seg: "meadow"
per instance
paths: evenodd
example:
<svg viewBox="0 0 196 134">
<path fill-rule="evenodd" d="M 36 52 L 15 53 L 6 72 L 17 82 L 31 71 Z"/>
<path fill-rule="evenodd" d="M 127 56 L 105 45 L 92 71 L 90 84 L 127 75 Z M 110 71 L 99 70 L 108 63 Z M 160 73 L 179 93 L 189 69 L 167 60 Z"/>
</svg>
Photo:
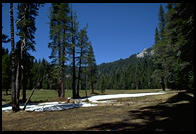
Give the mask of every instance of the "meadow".
<svg viewBox="0 0 196 134">
<path fill-rule="evenodd" d="M 31 102 L 37 103 L 40 102 L 44 102 L 60 100 L 59 99 L 57 95 L 58 95 L 56 90 L 50 90 L 40 89 L 36 89 L 32 97 L 31 98 Z M 132 90 L 117 90 L 111 89 L 109 90 L 105 90 L 104 94 L 103 92 L 102 94 L 100 90 L 95 90 L 95 93 L 93 94 L 91 94 L 90 90 L 87 90 L 87 96 L 98 95 L 115 94 L 124 94 L 135 93 L 139 93 L 156 92 L 161 91 L 161 89 L 148 89 Z M 2 105 L 11 103 L 11 94 L 10 89 L 7 96 L 5 92 L 6 91 L 2 91 Z M 72 97 L 72 90 L 65 90 L 65 98 Z M 80 90 L 80 95 L 81 97 L 85 97 L 85 90 Z M 27 90 L 26 95 L 28 97 L 30 96 L 31 92 L 31 90 Z M 20 96 L 20 99 L 22 99 L 22 93 Z"/>
<path fill-rule="evenodd" d="M 123 130 L 152 130 L 154 131 L 175 130 L 179 131 L 180 130 L 184 131 L 189 130 L 193 130 L 193 94 L 182 91 L 173 91 L 167 90 L 166 94 L 145 96 L 141 97 L 126 98 L 122 98 L 116 99 L 115 105 L 105 105 L 93 107 L 79 108 L 70 109 L 61 111 L 45 112 L 30 112 L 22 111 L 14 113 L 12 112 L 2 112 L 2 130 L 5 131 L 19 130 L 28 131 L 40 131 L 47 130 L 56 131 L 61 130 L 65 131 L 70 130 L 82 131 L 87 130 L 104 130 L 108 131 Z M 32 98 L 32 101 L 51 101 L 55 99 L 56 92 L 52 90 L 37 90 Z M 147 90 L 106 90 L 105 94 L 130 93 L 152 92 L 156 92 L 161 91 L 160 89 L 152 90 Z"/>
</svg>

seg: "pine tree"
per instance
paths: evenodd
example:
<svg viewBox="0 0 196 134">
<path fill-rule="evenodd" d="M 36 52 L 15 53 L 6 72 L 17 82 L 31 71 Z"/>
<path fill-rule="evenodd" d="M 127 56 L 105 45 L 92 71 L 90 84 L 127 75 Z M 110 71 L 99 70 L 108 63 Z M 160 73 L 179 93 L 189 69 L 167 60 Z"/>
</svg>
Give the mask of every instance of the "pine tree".
<svg viewBox="0 0 196 134">
<path fill-rule="evenodd" d="M 180 89 L 193 89 L 193 78 L 194 80 L 193 71 L 193 49 L 194 39 L 193 35 L 194 23 L 193 16 L 194 18 L 194 7 L 192 4 L 184 3 L 179 3 L 177 4 L 173 4 L 173 6 L 172 7 L 166 6 L 170 8 L 168 8 L 168 12 L 166 16 L 167 17 L 167 21 L 166 34 L 168 42 L 168 50 L 170 50 L 167 54 L 170 59 L 168 63 L 167 64 L 169 68 L 168 68 L 170 72 L 170 76 L 172 77 L 172 82 L 169 83 L 173 85 L 171 86 Z M 172 50 L 172 54 L 170 54 L 171 52 Z"/>
<path fill-rule="evenodd" d="M 156 72 L 159 74 L 161 81 L 162 87 L 165 87 L 164 82 L 171 88 L 178 89 L 193 89 L 193 78 L 194 80 L 193 71 L 193 46 L 194 42 L 193 33 L 194 26 L 192 25 L 194 24 L 193 17 L 193 10 L 194 8 L 192 4 L 180 3 L 176 4 L 168 4 L 166 7 L 168 11 L 167 12 L 165 16 L 165 21 L 164 21 L 165 26 L 162 34 L 162 38 L 161 41 L 154 46 L 155 54 L 155 61 L 157 64 L 157 68 Z M 161 24 L 164 22 L 159 22 Z M 164 19 L 159 19 L 162 20 Z"/>
<path fill-rule="evenodd" d="M 52 49 L 52 50 L 51 54 L 49 58 L 52 59 L 53 59 L 52 62 L 53 65 L 57 65 L 51 73 L 54 75 L 52 76 L 60 75 L 59 73 L 60 71 L 58 66 L 60 65 L 60 31 L 59 24 L 60 22 L 58 21 L 56 16 L 57 16 L 59 8 L 59 4 L 55 3 L 53 3 L 51 4 L 50 15 L 50 40 L 53 40 L 49 43 L 48 47 Z M 58 97 L 62 96 L 61 95 L 60 86 L 58 89 Z M 57 78 L 58 78 L 57 82 L 59 85 L 59 77 L 52 77 L 54 81 Z"/>
<path fill-rule="evenodd" d="M 154 41 L 155 39 L 155 44 L 157 44 L 160 40 L 159 33 L 157 28 L 156 26 L 155 32 L 155 36 Z"/>
<path fill-rule="evenodd" d="M 158 78 L 162 87 L 163 91 L 165 91 L 165 83 L 166 83 L 165 81 L 167 77 L 167 72 L 165 64 L 166 60 L 166 56 L 164 55 L 166 50 L 166 43 L 164 39 L 164 34 L 165 26 L 166 24 L 164 11 L 162 5 L 160 5 L 159 14 L 159 32 L 155 28 L 155 42 L 156 44 L 154 46 L 154 62 L 156 66 L 157 69 L 155 70 L 153 75 L 158 77 L 160 78 Z"/>
<path fill-rule="evenodd" d="M 77 94 L 76 96 L 76 49 L 78 42 L 77 43 L 78 39 L 78 27 L 79 23 L 77 21 L 77 17 L 76 13 L 73 13 L 71 9 L 71 27 L 70 29 L 71 39 L 70 54 L 72 58 L 72 92 L 73 96 L 71 97 L 76 98 Z"/>
<path fill-rule="evenodd" d="M 13 9 L 13 3 L 10 3 L 10 29 L 11 37 L 10 35 L 11 39 L 11 62 L 12 66 L 11 73 L 12 74 L 11 79 L 11 85 L 12 93 L 11 97 L 12 103 L 12 109 L 15 113 L 16 112 L 19 110 L 19 100 L 16 100 L 20 98 L 17 96 L 17 92 L 19 91 L 16 90 L 15 79 L 15 52 L 14 54 L 15 50 L 14 34 L 14 24 Z"/>
<path fill-rule="evenodd" d="M 61 55 L 60 58 L 60 68 L 61 72 L 60 70 L 61 76 L 61 93 L 60 97 L 64 97 L 65 95 L 65 84 L 64 86 L 65 80 L 65 63 L 67 60 L 66 53 L 66 49 L 68 46 L 67 40 L 68 36 L 67 31 L 69 31 L 69 26 L 68 28 L 69 21 L 70 19 L 68 15 L 70 11 L 69 6 L 69 4 L 67 3 L 62 3 L 59 5 L 59 9 L 60 9 L 58 13 L 57 18 L 60 22 L 60 27 L 62 31 L 61 34 L 62 38 L 62 42 L 60 46 L 61 51 L 60 54 Z"/>
<path fill-rule="evenodd" d="M 18 31 L 17 35 L 20 37 L 20 41 L 18 45 L 20 45 L 20 57 L 18 61 L 17 70 L 16 81 L 17 79 L 16 86 L 17 90 L 19 90 L 20 86 L 20 82 L 22 79 L 23 97 L 23 102 L 27 101 L 26 100 L 26 78 L 26 74 L 25 74 L 27 70 L 26 66 L 24 63 L 24 55 L 28 52 L 26 51 L 31 50 L 35 51 L 34 43 L 35 45 L 34 37 L 35 39 L 34 35 L 36 30 L 35 23 L 35 18 L 38 14 L 38 11 L 40 4 L 34 3 L 19 3 L 18 6 L 18 16 L 16 22 L 17 27 Z"/>
<path fill-rule="evenodd" d="M 100 78 L 100 85 L 101 93 L 104 93 L 105 91 L 105 78 L 103 74 L 102 74 Z"/>
<path fill-rule="evenodd" d="M 166 24 L 165 17 L 164 9 L 163 9 L 162 5 L 160 5 L 159 12 L 159 26 L 160 36 L 160 40 L 164 39 L 163 38 L 164 29 Z"/>
<path fill-rule="evenodd" d="M 88 52 L 87 59 L 87 66 L 89 74 L 88 77 L 89 75 L 88 79 L 89 77 L 90 83 L 91 92 L 93 95 L 94 91 L 94 85 L 96 81 L 96 63 L 94 54 L 93 49 L 91 42 L 89 42 Z"/>
<path fill-rule="evenodd" d="M 78 65 L 78 74 L 77 89 L 76 96 L 79 97 L 79 90 L 82 84 L 82 68 L 86 67 L 83 65 L 86 64 L 87 51 L 88 47 L 88 41 L 87 30 L 87 26 L 85 27 L 84 28 L 80 30 L 79 35 L 78 45 L 78 49 L 79 49 L 77 53 L 79 54 Z"/>
<path fill-rule="evenodd" d="M 52 3 L 52 5 L 50 15 L 50 39 L 53 41 L 49 43 L 49 48 L 52 48 L 52 50 L 50 58 L 54 58 L 53 63 L 57 64 L 58 62 L 58 69 L 60 73 L 60 77 L 59 81 L 60 87 L 58 91 L 58 97 L 64 97 L 65 95 L 65 90 L 64 92 L 65 84 L 64 86 L 65 80 L 65 61 L 67 60 L 66 53 L 67 42 L 68 35 L 67 35 L 69 19 L 68 12 L 69 14 L 69 8 L 68 3 L 62 3 L 58 4 L 56 3 Z M 58 55 L 57 53 L 58 51 Z"/>
</svg>

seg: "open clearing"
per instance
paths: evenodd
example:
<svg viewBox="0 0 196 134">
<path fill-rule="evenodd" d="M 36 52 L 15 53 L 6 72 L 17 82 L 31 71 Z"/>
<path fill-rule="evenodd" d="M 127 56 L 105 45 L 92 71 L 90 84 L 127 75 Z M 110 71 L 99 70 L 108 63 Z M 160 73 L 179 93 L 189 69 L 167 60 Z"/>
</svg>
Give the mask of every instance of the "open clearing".
<svg viewBox="0 0 196 134">
<path fill-rule="evenodd" d="M 64 111 L 40 112 L 33 112 L 21 111 L 16 113 L 10 112 L 2 112 L 2 130 L 35 130 L 75 130 L 154 130 L 158 131 L 167 130 L 193 130 L 193 94 L 188 93 L 184 92 L 174 91 L 166 91 L 168 92 L 165 94 L 144 96 L 140 97 L 126 98 L 120 98 L 116 99 L 115 103 L 101 104 L 95 107 L 85 107 L 63 110 Z M 117 91 L 119 92 L 121 93 L 118 89 Z"/>
<path fill-rule="evenodd" d="M 117 100 L 107 100 L 110 99 L 124 98 L 135 97 L 139 97 L 143 96 L 154 95 L 164 94 L 167 92 L 157 92 L 155 93 L 143 93 L 127 94 L 123 94 L 105 95 L 98 95 L 92 96 L 82 99 L 72 99 L 73 102 L 72 103 L 68 103 L 69 100 L 65 101 L 57 102 L 50 102 L 40 103 L 28 104 L 26 107 L 25 111 L 36 111 L 40 112 L 47 111 L 58 111 L 73 108 L 84 107 L 99 106 L 100 103 L 105 104 L 110 103 L 114 104 L 116 103 L 115 101 Z M 2 109 L 2 111 L 8 111 L 8 112 L 12 110 L 12 106 L 11 105 L 9 106 L 4 106 Z M 20 108 L 23 109 L 24 105 L 20 105 Z M 102 100 L 104 99 L 105 101 Z M 100 101 L 101 100 L 103 101 Z"/>
<path fill-rule="evenodd" d="M 35 103 L 48 102 L 61 101 L 57 96 L 57 92 L 56 90 L 52 90 L 38 89 L 40 90 L 35 90 L 35 91 L 31 99 L 31 102 Z M 126 94 L 143 93 L 159 92 L 162 90 L 158 89 L 141 89 L 139 90 L 105 90 L 105 92 L 104 93 L 100 93 L 100 90 L 95 90 L 95 94 L 91 94 L 89 90 L 87 90 L 87 92 L 88 96 L 99 95 L 104 95 L 119 94 Z M 6 96 L 5 93 L 5 91 L 2 91 L 2 105 L 7 104 L 9 104 L 11 101 L 10 91 L 7 93 L 10 94 Z M 72 90 L 66 90 L 65 93 L 65 98 L 72 97 Z M 85 96 L 85 90 L 80 90 L 80 95 L 81 97 Z M 27 90 L 27 97 L 31 94 L 31 90 Z M 20 96 L 20 99 L 22 99 L 22 93 Z"/>
</svg>

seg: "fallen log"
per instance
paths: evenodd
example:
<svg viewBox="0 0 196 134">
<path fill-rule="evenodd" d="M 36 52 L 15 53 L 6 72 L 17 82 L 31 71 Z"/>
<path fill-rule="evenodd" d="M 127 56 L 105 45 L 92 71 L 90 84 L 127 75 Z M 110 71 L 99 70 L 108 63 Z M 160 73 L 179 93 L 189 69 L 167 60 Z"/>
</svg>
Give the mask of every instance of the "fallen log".
<svg viewBox="0 0 196 134">
<path fill-rule="evenodd" d="M 41 82 L 43 79 L 43 77 L 42 77 L 38 84 L 33 88 L 31 93 L 27 100 L 26 101 L 24 105 L 23 111 L 24 110 L 25 110 L 27 105 L 33 94 L 36 88 L 40 86 Z M 46 77 L 48 76 L 47 74 Z"/>
</svg>

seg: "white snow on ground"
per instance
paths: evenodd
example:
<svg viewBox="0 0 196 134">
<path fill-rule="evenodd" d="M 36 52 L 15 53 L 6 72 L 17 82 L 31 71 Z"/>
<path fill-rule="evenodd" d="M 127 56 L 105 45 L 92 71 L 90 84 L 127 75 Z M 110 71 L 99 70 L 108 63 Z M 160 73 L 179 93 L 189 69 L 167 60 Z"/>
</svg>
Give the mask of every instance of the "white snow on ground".
<svg viewBox="0 0 196 134">
<path fill-rule="evenodd" d="M 97 106 L 97 104 L 93 104 L 84 102 L 75 104 L 68 104 L 56 102 L 49 102 L 45 103 L 39 103 L 36 105 L 37 104 L 33 105 L 27 105 L 25 111 L 55 111 L 69 109 L 71 108 L 84 107 Z M 3 106 L 2 111 L 8 111 L 12 110 L 12 107 L 10 106 L 6 107 L 4 107 Z M 22 110 L 24 106 L 20 106 L 20 107 Z"/>
<path fill-rule="evenodd" d="M 88 100 L 92 103 L 83 102 L 87 100 L 85 99 L 75 99 L 75 103 L 71 104 L 56 102 L 48 102 L 44 103 L 32 104 L 27 105 L 25 111 L 52 111 L 63 110 L 72 108 L 85 107 L 97 106 L 98 103 L 110 103 L 116 101 L 114 100 L 105 100 L 106 98 L 107 99 L 123 98 L 130 97 L 139 97 L 143 96 L 152 95 L 165 94 L 165 92 L 158 92 L 154 93 L 146 93 L 128 94 L 123 94 L 105 95 L 98 95 L 89 97 Z M 2 111 L 8 111 L 12 110 L 12 107 L 10 106 L 6 107 L 2 107 Z M 20 107 L 22 110 L 24 106 L 22 105 Z M 104 101 L 98 101 L 100 100 L 104 100 Z M 96 104 L 91 104 L 94 103 Z"/>
<path fill-rule="evenodd" d="M 130 94 L 121 94 L 107 95 L 100 95 L 89 97 L 88 100 L 94 103 L 104 102 L 106 101 L 97 101 L 99 100 L 110 99 L 119 98 L 134 97 L 139 97 L 143 96 L 152 95 L 164 94 L 166 92 L 157 92 L 155 93 L 144 93 Z"/>
</svg>

